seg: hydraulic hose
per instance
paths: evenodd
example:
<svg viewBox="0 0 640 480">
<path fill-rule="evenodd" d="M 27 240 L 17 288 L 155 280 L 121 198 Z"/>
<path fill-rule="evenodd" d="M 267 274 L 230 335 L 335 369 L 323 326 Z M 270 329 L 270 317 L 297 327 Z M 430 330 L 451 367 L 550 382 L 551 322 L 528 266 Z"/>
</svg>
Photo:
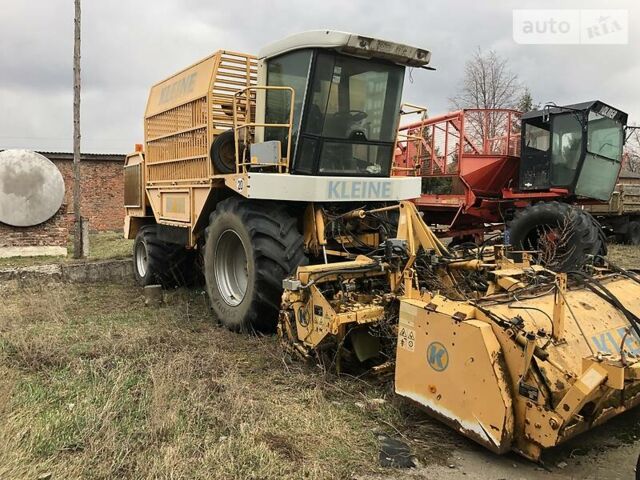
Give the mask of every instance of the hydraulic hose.
<svg viewBox="0 0 640 480">
<path fill-rule="evenodd" d="M 319 280 L 328 276 L 352 273 L 364 273 L 375 270 L 381 269 L 381 265 L 377 264 L 362 267 L 349 269 L 338 269 L 331 271 L 324 272 L 311 280 L 307 283 L 300 286 L 301 289 L 306 289 L 318 282 Z"/>
<path fill-rule="evenodd" d="M 616 272 L 640 284 L 640 278 L 635 272 L 624 269 L 618 266 L 607 259 L 599 255 L 595 258 L 599 258 L 606 262 L 609 267 Z"/>
</svg>

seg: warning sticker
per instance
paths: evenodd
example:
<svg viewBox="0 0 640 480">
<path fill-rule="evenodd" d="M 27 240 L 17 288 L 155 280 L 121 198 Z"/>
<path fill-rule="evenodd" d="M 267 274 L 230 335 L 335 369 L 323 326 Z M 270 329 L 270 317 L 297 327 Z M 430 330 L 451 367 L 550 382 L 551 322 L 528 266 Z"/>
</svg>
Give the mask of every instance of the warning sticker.
<svg viewBox="0 0 640 480">
<path fill-rule="evenodd" d="M 415 349 L 415 332 L 413 329 L 400 325 L 400 329 L 399 333 L 398 342 L 400 347 L 413 353 Z"/>
</svg>

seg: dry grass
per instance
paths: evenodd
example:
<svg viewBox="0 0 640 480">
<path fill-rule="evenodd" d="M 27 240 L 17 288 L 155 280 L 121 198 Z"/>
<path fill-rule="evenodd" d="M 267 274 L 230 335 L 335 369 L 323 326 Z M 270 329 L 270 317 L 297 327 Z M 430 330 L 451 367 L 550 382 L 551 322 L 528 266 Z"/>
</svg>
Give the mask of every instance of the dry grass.
<svg viewBox="0 0 640 480">
<path fill-rule="evenodd" d="M 186 478 L 255 479 L 288 478 L 345 478 L 378 473 L 376 431 L 425 439 L 433 438 L 432 443 L 411 442 L 423 462 L 443 459 L 452 445 L 443 439 L 461 439 L 391 397 L 390 384 L 344 378 L 328 378 L 316 368 L 295 362 L 285 362 L 275 338 L 236 335 L 214 324 L 202 293 L 183 291 L 169 292 L 167 305 L 157 308 L 145 307 L 136 288 L 112 285 L 42 285 L 10 283 L 0 285 L 0 399 L 0 479 L 36 478 L 51 473 L 53 479 L 82 478 Z M 367 399 L 384 397 L 390 400 L 381 406 L 367 406 Z"/>
<path fill-rule="evenodd" d="M 124 239 L 122 232 L 101 232 L 103 233 L 90 234 L 90 248 L 89 259 L 94 259 L 98 260 L 128 257 L 132 255 L 133 240 Z M 69 247 L 69 254 L 72 255 L 73 251 L 72 241 Z"/>
<path fill-rule="evenodd" d="M 132 255 L 132 247 L 133 241 L 123 238 L 122 232 L 103 232 L 90 234 L 90 251 L 89 260 L 99 260 L 123 258 L 128 257 Z M 62 257 L 41 256 L 31 257 L 22 257 L 0 258 L 0 267 L 19 267 L 73 261 L 73 242 L 71 237 L 68 246 L 68 257 Z"/>
<path fill-rule="evenodd" d="M 619 244 L 608 244 L 608 258 L 615 264 L 625 268 L 640 268 L 640 247 L 636 246 Z"/>
</svg>

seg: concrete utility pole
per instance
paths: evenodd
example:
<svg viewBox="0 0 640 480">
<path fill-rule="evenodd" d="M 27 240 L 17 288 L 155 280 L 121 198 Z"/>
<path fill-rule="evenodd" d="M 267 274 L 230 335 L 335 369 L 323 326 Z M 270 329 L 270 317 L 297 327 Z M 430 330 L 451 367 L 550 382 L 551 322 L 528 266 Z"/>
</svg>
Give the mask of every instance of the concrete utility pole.
<svg viewBox="0 0 640 480">
<path fill-rule="evenodd" d="M 80 70 L 81 24 L 81 0 L 74 0 L 75 4 L 74 33 L 74 62 L 73 66 L 74 82 L 73 119 L 74 126 L 73 153 L 73 174 L 74 178 L 73 197 L 73 204 L 75 221 L 74 236 L 74 258 L 82 258 L 83 254 L 83 234 L 82 221 L 80 203 L 81 196 L 80 159 L 80 142 L 81 138 L 80 127 L 80 102 L 81 80 Z"/>
</svg>

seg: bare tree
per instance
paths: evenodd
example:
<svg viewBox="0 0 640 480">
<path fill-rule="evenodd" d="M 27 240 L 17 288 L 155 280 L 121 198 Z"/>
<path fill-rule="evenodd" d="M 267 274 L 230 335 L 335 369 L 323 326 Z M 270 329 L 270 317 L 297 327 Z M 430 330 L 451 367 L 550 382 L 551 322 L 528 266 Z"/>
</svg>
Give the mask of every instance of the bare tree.
<svg viewBox="0 0 640 480">
<path fill-rule="evenodd" d="M 83 233 L 81 212 L 80 157 L 80 90 L 81 83 L 80 68 L 81 26 L 81 0 L 74 0 L 75 6 L 74 31 L 74 50 L 73 67 L 74 87 L 73 110 L 73 122 L 74 126 L 73 139 L 73 174 L 74 178 L 73 199 L 74 217 L 75 221 L 74 236 L 74 258 L 81 258 L 83 255 Z"/>
<path fill-rule="evenodd" d="M 629 171 L 636 173 L 640 173 L 640 127 L 632 130 L 629 137 L 626 142 L 624 156 L 624 168 Z"/>
<path fill-rule="evenodd" d="M 516 109 L 524 107 L 528 109 L 534 108 L 533 100 L 529 91 L 519 80 L 518 75 L 511 70 L 508 59 L 502 57 L 492 50 L 486 52 L 478 48 L 466 63 L 464 77 L 457 94 L 449 99 L 451 106 L 455 109 Z M 480 112 L 468 112 L 466 116 L 465 135 L 475 144 L 491 151 L 500 143 L 494 143 L 501 138 L 506 137 L 508 129 L 513 127 L 509 122 L 511 115 L 505 112 L 494 111 Z"/>
<path fill-rule="evenodd" d="M 457 109 L 466 108 L 516 108 L 525 90 L 515 73 L 511 70 L 507 59 L 498 55 L 495 51 L 491 50 L 485 52 L 478 48 L 470 59 L 466 62 L 464 78 L 458 93 L 449 99 L 453 107 Z"/>
</svg>

